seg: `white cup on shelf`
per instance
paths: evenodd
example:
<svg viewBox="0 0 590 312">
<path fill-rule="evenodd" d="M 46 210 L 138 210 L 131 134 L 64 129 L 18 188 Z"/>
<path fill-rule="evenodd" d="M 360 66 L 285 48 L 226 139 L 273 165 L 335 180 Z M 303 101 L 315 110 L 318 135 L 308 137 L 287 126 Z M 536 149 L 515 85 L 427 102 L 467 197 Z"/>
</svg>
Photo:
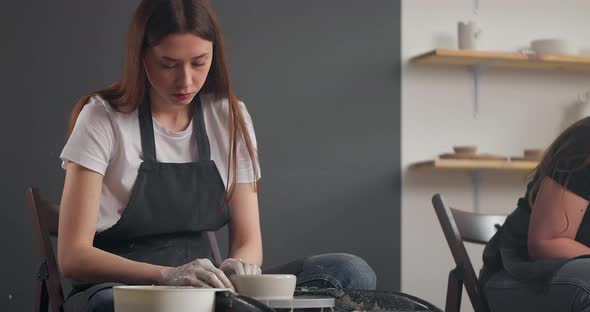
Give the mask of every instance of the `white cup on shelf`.
<svg viewBox="0 0 590 312">
<path fill-rule="evenodd" d="M 458 48 L 461 50 L 477 50 L 477 43 L 481 34 L 481 30 L 478 26 L 476 22 L 472 21 L 467 22 L 458 22 Z"/>
</svg>

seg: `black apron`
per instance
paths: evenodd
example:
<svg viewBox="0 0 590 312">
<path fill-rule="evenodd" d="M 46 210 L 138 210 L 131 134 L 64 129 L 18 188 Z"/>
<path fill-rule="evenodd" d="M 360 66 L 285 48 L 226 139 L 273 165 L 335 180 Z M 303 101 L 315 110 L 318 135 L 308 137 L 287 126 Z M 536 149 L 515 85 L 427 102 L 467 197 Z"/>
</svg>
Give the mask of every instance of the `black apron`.
<svg viewBox="0 0 590 312">
<path fill-rule="evenodd" d="M 207 258 L 213 261 L 213 254 L 205 231 L 216 231 L 229 222 L 229 210 L 225 198 L 225 187 L 215 163 L 211 160 L 209 143 L 205 126 L 202 106 L 199 93 L 193 101 L 194 108 L 193 129 L 197 142 L 199 161 L 188 163 L 161 163 L 157 161 L 152 117 L 149 97 L 138 107 L 138 112 L 143 158 L 128 204 L 120 219 L 113 227 L 95 235 L 94 246 L 98 248 L 134 261 L 145 262 L 157 265 L 176 267 L 200 258 Z M 94 293 L 100 290 L 121 284 L 115 283 L 104 283 L 98 284 L 74 282 L 73 292 L 64 305 L 65 311 L 80 311 Z"/>
</svg>

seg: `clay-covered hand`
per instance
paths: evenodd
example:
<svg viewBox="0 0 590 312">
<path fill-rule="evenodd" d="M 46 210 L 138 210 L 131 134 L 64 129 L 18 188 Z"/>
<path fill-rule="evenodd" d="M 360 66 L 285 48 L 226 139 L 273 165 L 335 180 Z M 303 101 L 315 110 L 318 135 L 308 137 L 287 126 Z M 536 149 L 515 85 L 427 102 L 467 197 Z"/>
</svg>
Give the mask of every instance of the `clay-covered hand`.
<svg viewBox="0 0 590 312">
<path fill-rule="evenodd" d="M 162 272 L 162 284 L 172 286 L 190 286 L 206 288 L 228 288 L 235 291 L 235 289 L 225 273 L 221 270 L 215 267 L 209 259 L 198 259 L 181 266 L 167 269 Z"/>
<path fill-rule="evenodd" d="M 247 263 L 241 259 L 238 260 L 233 258 L 226 258 L 222 263 L 219 268 L 221 270 L 229 277 L 234 274 L 241 275 L 257 275 L 261 274 L 261 269 L 256 265 Z"/>
</svg>

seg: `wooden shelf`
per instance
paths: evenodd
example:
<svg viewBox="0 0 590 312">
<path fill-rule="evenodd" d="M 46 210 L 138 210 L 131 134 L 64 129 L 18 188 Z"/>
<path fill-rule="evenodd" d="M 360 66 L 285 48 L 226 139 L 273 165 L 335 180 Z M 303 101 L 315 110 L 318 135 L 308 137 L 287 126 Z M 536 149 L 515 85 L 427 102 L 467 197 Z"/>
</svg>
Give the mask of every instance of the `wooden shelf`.
<svg viewBox="0 0 590 312">
<path fill-rule="evenodd" d="M 420 162 L 410 165 L 410 169 L 415 170 L 425 170 L 448 171 L 476 171 L 481 170 L 504 171 L 518 171 L 525 172 L 534 170 L 539 163 L 536 161 L 513 161 L 491 160 L 472 160 L 438 159 L 437 160 Z"/>
<path fill-rule="evenodd" d="M 535 69 L 572 72 L 590 73 L 590 57 L 574 56 L 541 56 L 529 55 L 521 53 L 500 52 L 467 50 L 453 50 L 437 49 L 412 58 L 410 62 L 420 64 L 430 64 L 460 66 L 472 66 L 486 64 L 493 68 L 528 69 Z"/>
</svg>

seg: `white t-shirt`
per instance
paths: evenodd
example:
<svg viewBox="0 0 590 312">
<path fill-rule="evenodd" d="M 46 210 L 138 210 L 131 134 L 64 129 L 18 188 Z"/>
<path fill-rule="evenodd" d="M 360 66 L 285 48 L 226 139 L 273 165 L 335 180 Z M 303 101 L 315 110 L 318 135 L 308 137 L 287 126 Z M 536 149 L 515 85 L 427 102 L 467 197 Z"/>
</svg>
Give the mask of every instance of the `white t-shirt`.
<svg viewBox="0 0 590 312">
<path fill-rule="evenodd" d="M 137 176 L 139 166 L 143 159 L 137 110 L 130 113 L 117 112 L 105 100 L 98 96 L 93 96 L 81 111 L 71 135 L 60 156 L 64 170 L 66 159 L 104 175 L 96 232 L 101 232 L 113 226 L 120 218 L 129 200 L 133 186 Z M 228 115 L 228 99 L 217 100 L 211 95 L 201 95 L 201 99 L 207 134 L 210 142 L 211 158 L 216 164 L 225 186 L 227 186 L 227 163 L 229 150 Z M 192 121 L 187 129 L 177 133 L 166 129 L 153 118 L 157 162 L 182 163 L 193 162 L 198 159 L 197 144 Z M 244 143 L 239 139 L 237 151 L 237 183 L 248 183 L 256 181 L 260 176 L 254 177 L 250 158 Z M 256 141 L 252 121 L 243 102 L 240 104 L 253 146 L 256 151 Z"/>
</svg>

